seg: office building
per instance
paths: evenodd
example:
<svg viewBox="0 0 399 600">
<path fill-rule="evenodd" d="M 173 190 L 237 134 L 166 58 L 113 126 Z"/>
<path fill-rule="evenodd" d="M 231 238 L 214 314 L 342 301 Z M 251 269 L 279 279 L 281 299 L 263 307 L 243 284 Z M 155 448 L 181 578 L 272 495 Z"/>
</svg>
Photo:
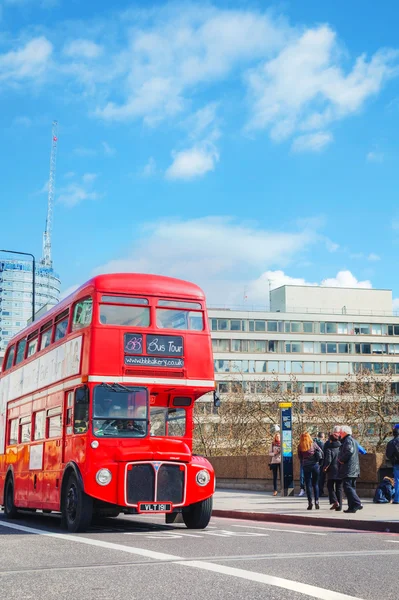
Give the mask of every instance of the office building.
<svg viewBox="0 0 399 600">
<path fill-rule="evenodd" d="M 270 292 L 270 311 L 259 311 L 251 309 L 231 310 L 224 308 L 210 308 L 209 313 L 215 364 L 215 376 L 221 396 L 242 390 L 250 399 L 251 394 L 262 394 L 265 390 L 265 382 L 277 379 L 284 386 L 290 386 L 293 374 L 300 385 L 301 399 L 326 398 L 339 392 L 339 385 L 350 375 L 364 368 L 376 375 L 382 374 L 389 368 L 392 373 L 393 389 L 399 393 L 399 317 L 393 315 L 391 290 L 355 289 L 285 285 Z"/>
<path fill-rule="evenodd" d="M 0 365 L 9 340 L 19 331 L 26 326 L 32 315 L 32 262 L 18 259 L 2 259 L 0 261 Z M 44 305 L 54 305 L 59 301 L 60 291 L 60 279 L 51 267 L 46 267 L 41 264 L 36 267 L 35 302 L 35 312 L 39 311 Z"/>
</svg>

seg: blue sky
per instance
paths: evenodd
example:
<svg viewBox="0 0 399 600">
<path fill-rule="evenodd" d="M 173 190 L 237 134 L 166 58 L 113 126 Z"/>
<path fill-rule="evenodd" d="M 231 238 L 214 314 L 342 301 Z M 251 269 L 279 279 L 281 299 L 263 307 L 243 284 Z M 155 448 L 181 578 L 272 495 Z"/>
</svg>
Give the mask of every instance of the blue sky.
<svg viewBox="0 0 399 600">
<path fill-rule="evenodd" d="M 398 298 L 399 285 L 395 276 L 399 247 L 398 169 L 399 79 L 398 2 L 387 0 L 382 11 L 373 1 L 299 2 L 163 2 L 114 0 L 112 4 L 105 0 L 0 0 L 0 89 L 2 246 L 41 254 L 41 237 L 46 215 L 46 182 L 48 177 L 52 119 L 60 121 L 53 237 L 53 261 L 66 290 L 88 279 L 94 273 L 109 271 L 145 271 L 191 279 L 204 287 L 210 303 L 242 304 L 245 295 L 249 304 L 266 305 L 269 279 L 273 287 L 291 281 L 335 285 L 391 288 Z"/>
</svg>

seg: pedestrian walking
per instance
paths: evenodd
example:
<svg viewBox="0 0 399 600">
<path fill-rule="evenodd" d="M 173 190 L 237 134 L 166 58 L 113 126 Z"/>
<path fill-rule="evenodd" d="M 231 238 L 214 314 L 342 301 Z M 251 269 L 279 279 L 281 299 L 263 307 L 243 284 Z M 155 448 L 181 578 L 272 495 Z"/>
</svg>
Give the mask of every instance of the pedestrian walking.
<svg viewBox="0 0 399 600">
<path fill-rule="evenodd" d="M 327 487 L 329 496 L 330 510 L 342 511 L 342 481 L 338 476 L 339 467 L 338 460 L 338 456 L 341 445 L 339 433 L 336 431 L 331 434 L 329 439 L 324 446 L 325 450 L 324 462 L 323 469 L 327 478 Z"/>
<path fill-rule="evenodd" d="M 300 465 L 300 491 L 298 495 L 298 497 L 301 497 L 305 495 L 305 482 L 303 468 L 301 464 Z"/>
<path fill-rule="evenodd" d="M 277 496 L 277 478 L 281 479 L 281 442 L 280 433 L 276 432 L 270 447 L 269 454 L 271 458 L 270 464 L 270 468 L 273 473 L 273 496 Z"/>
<path fill-rule="evenodd" d="M 312 488 L 315 504 L 315 508 L 319 510 L 319 486 L 320 464 L 323 458 L 323 452 L 318 444 L 313 441 L 309 433 L 306 432 L 301 434 L 298 449 L 298 456 L 304 471 L 305 484 L 308 503 L 307 511 L 313 509 L 312 496 Z"/>
<path fill-rule="evenodd" d="M 318 431 L 317 436 L 314 440 L 319 446 L 325 457 L 325 444 L 328 444 L 328 439 L 326 442 L 326 437 L 324 432 L 319 432 Z M 320 497 L 324 496 L 325 474 L 323 467 L 322 469 L 323 463 L 320 464 L 319 487 L 319 491 Z"/>
<path fill-rule="evenodd" d="M 343 481 L 343 489 L 348 501 L 348 508 L 343 512 L 348 513 L 354 513 L 364 508 L 356 491 L 356 481 L 360 474 L 359 451 L 357 442 L 352 436 L 352 429 L 348 426 L 340 426 L 341 442 L 341 447 L 339 448 L 338 461 L 339 466 L 338 473 L 338 477 Z"/>
<path fill-rule="evenodd" d="M 386 456 L 390 461 L 393 466 L 394 482 L 395 493 L 393 500 L 393 504 L 399 504 L 399 424 L 396 424 L 393 429 L 393 439 L 388 442 L 386 450 Z"/>
</svg>

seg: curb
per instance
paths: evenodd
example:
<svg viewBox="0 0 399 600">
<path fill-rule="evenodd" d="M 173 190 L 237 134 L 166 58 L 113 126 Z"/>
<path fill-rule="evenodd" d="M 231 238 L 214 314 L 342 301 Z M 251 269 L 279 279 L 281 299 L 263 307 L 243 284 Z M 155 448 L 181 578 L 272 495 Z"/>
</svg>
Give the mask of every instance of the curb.
<svg viewBox="0 0 399 600">
<path fill-rule="evenodd" d="M 292 524 L 345 529 L 379 532 L 399 533 L 399 522 L 387 521 L 373 521 L 348 519 L 348 520 L 323 517 L 300 516 L 275 513 L 260 513 L 231 510 L 222 510 L 216 509 L 212 511 L 212 516 L 236 519 Z"/>
</svg>

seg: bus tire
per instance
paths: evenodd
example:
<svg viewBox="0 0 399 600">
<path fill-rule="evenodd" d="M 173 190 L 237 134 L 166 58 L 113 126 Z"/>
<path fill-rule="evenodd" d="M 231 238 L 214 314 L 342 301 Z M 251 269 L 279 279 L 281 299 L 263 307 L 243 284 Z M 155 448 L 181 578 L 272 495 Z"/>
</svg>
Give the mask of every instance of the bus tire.
<svg viewBox="0 0 399 600">
<path fill-rule="evenodd" d="M 91 524 L 93 512 L 93 500 L 83 490 L 75 474 L 71 473 L 68 480 L 64 493 L 62 513 L 62 524 L 69 532 L 73 533 L 86 531 Z"/>
<path fill-rule="evenodd" d="M 18 518 L 19 514 L 18 510 L 14 503 L 14 488 L 13 479 L 11 475 L 7 479 L 4 492 L 4 514 L 7 519 L 14 519 Z"/>
<path fill-rule="evenodd" d="M 182 516 L 183 516 L 183 520 L 187 528 L 192 529 L 202 529 L 206 528 L 209 523 L 212 513 L 213 499 L 211 496 L 210 498 L 191 505 L 183 509 Z"/>
</svg>

